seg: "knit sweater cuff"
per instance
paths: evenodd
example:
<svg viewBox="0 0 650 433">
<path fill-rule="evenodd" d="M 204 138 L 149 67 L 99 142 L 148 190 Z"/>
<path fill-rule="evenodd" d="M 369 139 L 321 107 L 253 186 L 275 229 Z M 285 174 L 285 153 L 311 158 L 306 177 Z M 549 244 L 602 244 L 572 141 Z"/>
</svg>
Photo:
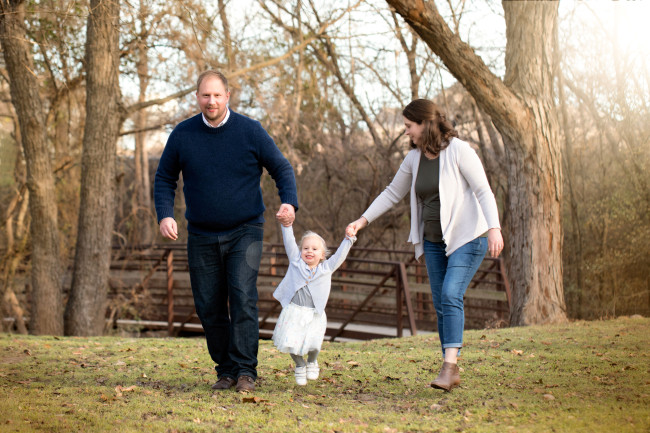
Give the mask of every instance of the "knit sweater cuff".
<svg viewBox="0 0 650 433">
<path fill-rule="evenodd" d="M 158 218 L 158 222 L 160 225 L 160 221 L 161 221 L 165 218 L 174 218 L 174 213 L 173 209 L 159 208 L 156 209 L 156 210 Z"/>
<path fill-rule="evenodd" d="M 295 211 L 298 211 L 298 200 L 297 195 L 291 194 L 284 194 L 284 195 L 280 197 L 283 204 L 289 204 L 293 206 Z"/>
</svg>

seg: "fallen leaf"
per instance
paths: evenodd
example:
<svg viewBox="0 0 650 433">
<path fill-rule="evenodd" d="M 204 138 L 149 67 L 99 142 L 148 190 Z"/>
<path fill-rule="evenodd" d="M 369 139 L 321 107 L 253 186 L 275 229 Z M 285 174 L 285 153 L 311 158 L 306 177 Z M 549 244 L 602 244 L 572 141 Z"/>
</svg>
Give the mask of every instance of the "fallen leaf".
<svg viewBox="0 0 650 433">
<path fill-rule="evenodd" d="M 551 394 L 544 394 L 543 397 L 547 400 L 555 400 L 555 397 Z"/>
<path fill-rule="evenodd" d="M 431 405 L 430 408 L 432 410 L 438 411 L 442 409 L 443 407 L 442 405 L 435 403 Z"/>
<path fill-rule="evenodd" d="M 518 350 L 514 349 L 510 352 L 516 355 L 520 356 L 524 353 L 523 352 L 522 350 Z"/>
<path fill-rule="evenodd" d="M 265 402 L 269 400 L 262 399 L 261 397 L 255 396 L 251 396 L 253 397 L 244 397 L 242 400 L 242 402 L 247 403 L 252 403 L 257 404 L 261 402 Z"/>
<path fill-rule="evenodd" d="M 25 354 L 29 356 L 32 356 L 32 354 L 30 350 L 28 349 L 26 349 L 22 352 Z"/>
</svg>

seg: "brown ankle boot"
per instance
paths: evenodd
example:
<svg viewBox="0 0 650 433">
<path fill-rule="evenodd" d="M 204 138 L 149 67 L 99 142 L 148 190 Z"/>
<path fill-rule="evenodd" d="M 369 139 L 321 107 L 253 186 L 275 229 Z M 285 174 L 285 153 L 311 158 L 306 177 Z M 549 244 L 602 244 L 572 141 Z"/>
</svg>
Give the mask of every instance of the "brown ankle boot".
<svg viewBox="0 0 650 433">
<path fill-rule="evenodd" d="M 442 389 L 446 391 L 451 391 L 452 389 L 460 384 L 460 380 L 459 371 L 457 364 L 443 362 L 441 370 L 438 376 L 430 385 L 432 388 Z"/>
</svg>

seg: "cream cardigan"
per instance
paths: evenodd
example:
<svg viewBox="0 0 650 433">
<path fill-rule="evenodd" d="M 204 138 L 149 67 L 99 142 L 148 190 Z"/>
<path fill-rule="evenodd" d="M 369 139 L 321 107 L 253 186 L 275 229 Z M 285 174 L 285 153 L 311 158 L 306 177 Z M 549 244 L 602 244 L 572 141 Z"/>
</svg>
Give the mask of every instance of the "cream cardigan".
<svg viewBox="0 0 650 433">
<path fill-rule="evenodd" d="M 482 165 L 477 154 L 468 143 L 453 137 L 448 147 L 441 151 L 440 158 L 439 192 L 441 205 L 440 214 L 443 238 L 446 244 L 446 256 L 450 255 L 458 248 L 481 235 L 491 228 L 500 228 L 497 205 Z M 394 206 L 410 191 L 411 229 L 408 241 L 415 245 L 415 257 L 419 260 L 423 253 L 423 236 L 422 205 L 415 192 L 415 187 L 421 154 L 417 148 L 408 153 L 392 181 L 363 214 L 369 224 Z"/>
</svg>

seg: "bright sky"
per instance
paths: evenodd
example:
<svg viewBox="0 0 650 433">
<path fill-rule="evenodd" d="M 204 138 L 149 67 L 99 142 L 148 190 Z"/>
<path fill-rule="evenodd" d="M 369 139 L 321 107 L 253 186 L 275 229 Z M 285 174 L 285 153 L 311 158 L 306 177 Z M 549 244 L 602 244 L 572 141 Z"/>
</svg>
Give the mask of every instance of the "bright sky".
<svg viewBox="0 0 650 433">
<path fill-rule="evenodd" d="M 607 0 L 591 0 L 589 1 L 566 1 L 560 2 L 560 17 L 566 16 L 575 10 L 577 17 L 586 22 L 590 22 L 601 27 L 612 38 L 617 38 L 620 50 L 632 50 L 650 54 L 650 1 L 636 0 L 613 1 Z"/>
<path fill-rule="evenodd" d="M 638 55 L 637 64 L 647 67 L 650 59 L 650 0 L 590 0 L 586 1 L 562 0 L 560 4 L 560 34 L 572 48 L 588 60 L 589 55 L 611 55 L 612 44 L 616 44 L 622 53 Z M 468 0 L 461 20 L 460 33 L 463 40 L 469 43 L 497 75 L 504 76 L 505 25 L 501 3 L 496 1 Z M 347 53 L 372 57 L 373 53 L 369 48 L 374 45 L 385 51 L 385 56 L 373 60 L 386 66 L 394 62 L 392 82 L 408 83 L 405 58 L 397 55 L 401 50 L 393 35 L 388 32 L 385 21 L 371 11 L 373 7 L 384 8 L 385 2 L 369 2 L 360 7 L 361 11 L 341 21 L 336 25 L 358 36 Z M 232 23 L 247 23 L 246 32 L 273 31 L 272 27 L 265 29 L 256 22 L 260 19 L 249 15 L 255 0 L 240 0 L 228 2 L 228 10 L 232 17 Z M 361 82 L 356 84 L 360 94 L 377 95 L 377 89 L 383 91 L 376 82 Z M 355 2 L 351 0 L 322 0 L 323 4 L 343 8 Z M 436 4 L 447 21 L 451 22 L 450 15 L 447 11 L 448 2 L 437 0 Z M 450 75 L 444 73 L 441 78 L 446 87 L 455 81 Z M 342 42 L 342 51 L 346 52 L 346 42 Z M 584 34 L 576 33 L 584 27 Z M 391 96 L 386 94 L 386 101 L 391 100 Z M 357 38 L 369 38 L 363 42 Z M 455 6 L 458 1 L 451 1 Z M 363 90 L 364 84 L 369 89 Z"/>
</svg>

